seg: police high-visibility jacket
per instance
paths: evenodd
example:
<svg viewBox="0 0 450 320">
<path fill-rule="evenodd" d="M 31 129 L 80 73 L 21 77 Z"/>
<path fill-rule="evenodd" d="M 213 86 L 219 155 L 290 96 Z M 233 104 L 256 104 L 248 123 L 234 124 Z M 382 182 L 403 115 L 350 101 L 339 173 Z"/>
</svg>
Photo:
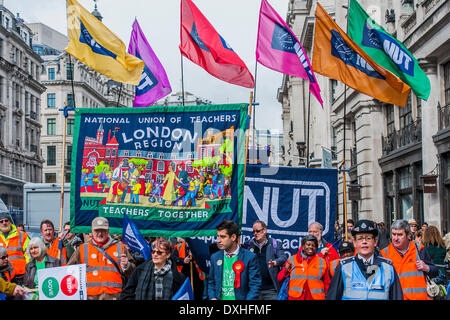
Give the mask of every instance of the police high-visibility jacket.
<svg viewBox="0 0 450 320">
<path fill-rule="evenodd" d="M 290 257 L 288 261 L 293 265 L 290 276 L 288 295 L 290 298 L 297 299 L 301 297 L 306 284 L 308 285 L 311 295 L 314 300 L 325 300 L 325 287 L 323 278 L 327 271 L 326 263 L 324 259 L 316 255 L 309 259 L 302 259 L 300 263 L 298 257 L 299 253 Z"/>
<path fill-rule="evenodd" d="M 27 235 L 23 232 L 17 229 L 15 225 L 11 225 L 11 229 L 7 237 L 4 237 L 3 233 L 0 232 L 0 246 L 3 246 L 8 251 L 9 260 L 13 266 L 16 276 L 22 276 L 25 272 L 25 266 L 30 260 L 26 252 L 26 248 L 28 247 L 29 239 Z"/>
<path fill-rule="evenodd" d="M 398 274 L 405 300 L 429 300 L 426 288 L 426 282 L 424 273 L 416 268 L 416 262 L 419 258 L 419 254 L 417 249 L 413 242 L 410 242 L 408 250 L 402 257 L 398 251 L 393 245 L 392 243 L 382 250 L 381 251 L 382 256 L 391 260 Z M 419 249 L 419 251 L 423 248 L 423 244 Z"/>
<path fill-rule="evenodd" d="M 62 240 L 58 238 L 55 238 L 52 242 L 50 246 L 47 250 L 47 254 L 61 261 L 61 266 L 66 266 L 67 264 L 67 253 Z"/>
<path fill-rule="evenodd" d="M 114 294 L 122 291 L 122 279 L 120 274 L 112 262 L 105 256 L 91 243 L 85 243 L 79 247 L 80 253 L 80 262 L 86 264 L 87 295 L 90 296 L 95 295 L 99 295 L 103 293 L 108 294 Z M 124 246 L 122 242 L 118 241 L 107 248 L 105 251 L 117 264 L 120 268 L 120 260 L 121 256 L 124 251 Z"/>
<path fill-rule="evenodd" d="M 374 274 L 366 279 L 358 265 L 354 256 L 341 260 L 342 269 L 341 269 L 344 286 L 344 292 L 343 290 L 342 300 L 389 300 L 389 291 L 394 282 L 395 277 L 394 272 L 394 268 L 392 265 L 390 260 L 379 257 L 381 261 L 379 265 L 373 265 L 376 269 Z"/>
</svg>

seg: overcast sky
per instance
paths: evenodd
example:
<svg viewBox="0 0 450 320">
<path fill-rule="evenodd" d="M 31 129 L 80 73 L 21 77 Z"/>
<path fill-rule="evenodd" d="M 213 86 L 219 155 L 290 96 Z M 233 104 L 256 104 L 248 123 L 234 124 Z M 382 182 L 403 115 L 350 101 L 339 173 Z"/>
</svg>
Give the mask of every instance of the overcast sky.
<svg viewBox="0 0 450 320">
<path fill-rule="evenodd" d="M 98 0 L 98 9 L 103 17 L 103 23 L 112 31 L 128 46 L 133 21 L 136 17 L 150 44 L 167 72 L 172 88 L 172 92 L 181 91 L 181 56 L 178 47 L 180 43 L 180 0 Z M 259 11 L 261 0 L 193 0 L 196 5 L 226 41 L 240 57 L 254 76 L 256 60 L 255 53 Z M 184 57 L 184 86 L 185 90 L 216 103 L 248 103 L 250 98 L 250 89 L 230 84 L 215 78 L 198 66 Z M 256 82 L 256 102 L 260 103 L 256 110 L 256 127 L 263 129 L 277 129 L 282 130 L 281 111 L 281 105 L 277 100 L 277 90 L 281 85 L 283 75 L 258 64 Z M 4 0 L 4 6 L 14 14 L 18 13 L 27 23 L 41 22 L 67 35 L 66 0 Z M 268 0 L 273 7 L 285 20 L 289 0 Z M 94 8 L 94 0 L 78 0 L 90 13 Z"/>
</svg>

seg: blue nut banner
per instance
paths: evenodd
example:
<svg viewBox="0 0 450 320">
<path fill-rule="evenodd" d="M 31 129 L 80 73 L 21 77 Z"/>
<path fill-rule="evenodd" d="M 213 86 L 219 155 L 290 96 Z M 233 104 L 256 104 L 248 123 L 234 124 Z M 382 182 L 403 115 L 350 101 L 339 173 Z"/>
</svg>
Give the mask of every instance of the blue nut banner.
<svg viewBox="0 0 450 320">
<path fill-rule="evenodd" d="M 98 216 L 107 217 L 111 234 L 121 234 L 124 213 L 130 218 L 144 236 L 186 237 L 211 236 L 217 234 L 216 226 L 224 219 L 231 219 L 240 225 L 242 218 L 242 205 L 244 181 L 245 149 L 245 128 L 247 120 L 248 104 L 229 104 L 225 105 L 135 108 L 77 108 L 75 114 L 75 131 L 73 146 L 71 178 L 71 226 L 74 232 L 91 233 L 91 221 Z"/>
<path fill-rule="evenodd" d="M 301 238 L 307 235 L 308 227 L 312 222 L 320 222 L 324 228 L 322 237 L 332 243 L 334 235 L 334 224 L 336 212 L 337 186 L 337 169 L 314 169 L 283 167 L 267 167 L 255 165 L 248 165 L 246 171 L 243 210 L 242 230 L 243 244 L 253 237 L 252 228 L 254 221 L 259 220 L 264 221 L 267 225 L 267 235 L 273 238 L 281 240 L 283 249 L 295 254 L 300 246 Z"/>
</svg>

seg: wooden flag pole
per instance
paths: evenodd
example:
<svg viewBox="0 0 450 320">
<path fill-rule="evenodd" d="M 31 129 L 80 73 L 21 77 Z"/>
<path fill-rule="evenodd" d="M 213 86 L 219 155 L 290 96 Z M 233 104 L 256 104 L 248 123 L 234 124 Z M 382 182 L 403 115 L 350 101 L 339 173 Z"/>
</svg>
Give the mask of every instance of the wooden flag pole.
<svg viewBox="0 0 450 320">
<path fill-rule="evenodd" d="M 348 220 L 347 211 L 347 207 L 346 186 L 345 164 L 346 144 L 346 99 L 347 85 L 345 85 L 344 92 L 344 103 L 343 128 L 344 132 L 343 133 L 344 138 L 343 143 L 343 158 L 342 169 L 341 171 L 343 175 L 343 194 L 344 216 L 344 221 L 345 237 L 345 241 L 348 241 L 348 233 L 347 218 Z"/>
</svg>

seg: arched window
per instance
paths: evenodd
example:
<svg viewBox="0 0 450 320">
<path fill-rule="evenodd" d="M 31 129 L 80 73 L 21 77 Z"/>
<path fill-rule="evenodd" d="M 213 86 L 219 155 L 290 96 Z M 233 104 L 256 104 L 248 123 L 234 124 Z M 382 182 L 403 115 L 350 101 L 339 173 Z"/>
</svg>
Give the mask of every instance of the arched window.
<svg viewBox="0 0 450 320">
<path fill-rule="evenodd" d="M 147 171 L 149 171 L 153 170 L 153 161 L 149 160 L 148 163 L 145 168 L 146 168 Z"/>
<path fill-rule="evenodd" d="M 160 172 L 164 172 L 165 166 L 164 161 L 159 161 L 157 165 L 157 171 Z"/>
</svg>

